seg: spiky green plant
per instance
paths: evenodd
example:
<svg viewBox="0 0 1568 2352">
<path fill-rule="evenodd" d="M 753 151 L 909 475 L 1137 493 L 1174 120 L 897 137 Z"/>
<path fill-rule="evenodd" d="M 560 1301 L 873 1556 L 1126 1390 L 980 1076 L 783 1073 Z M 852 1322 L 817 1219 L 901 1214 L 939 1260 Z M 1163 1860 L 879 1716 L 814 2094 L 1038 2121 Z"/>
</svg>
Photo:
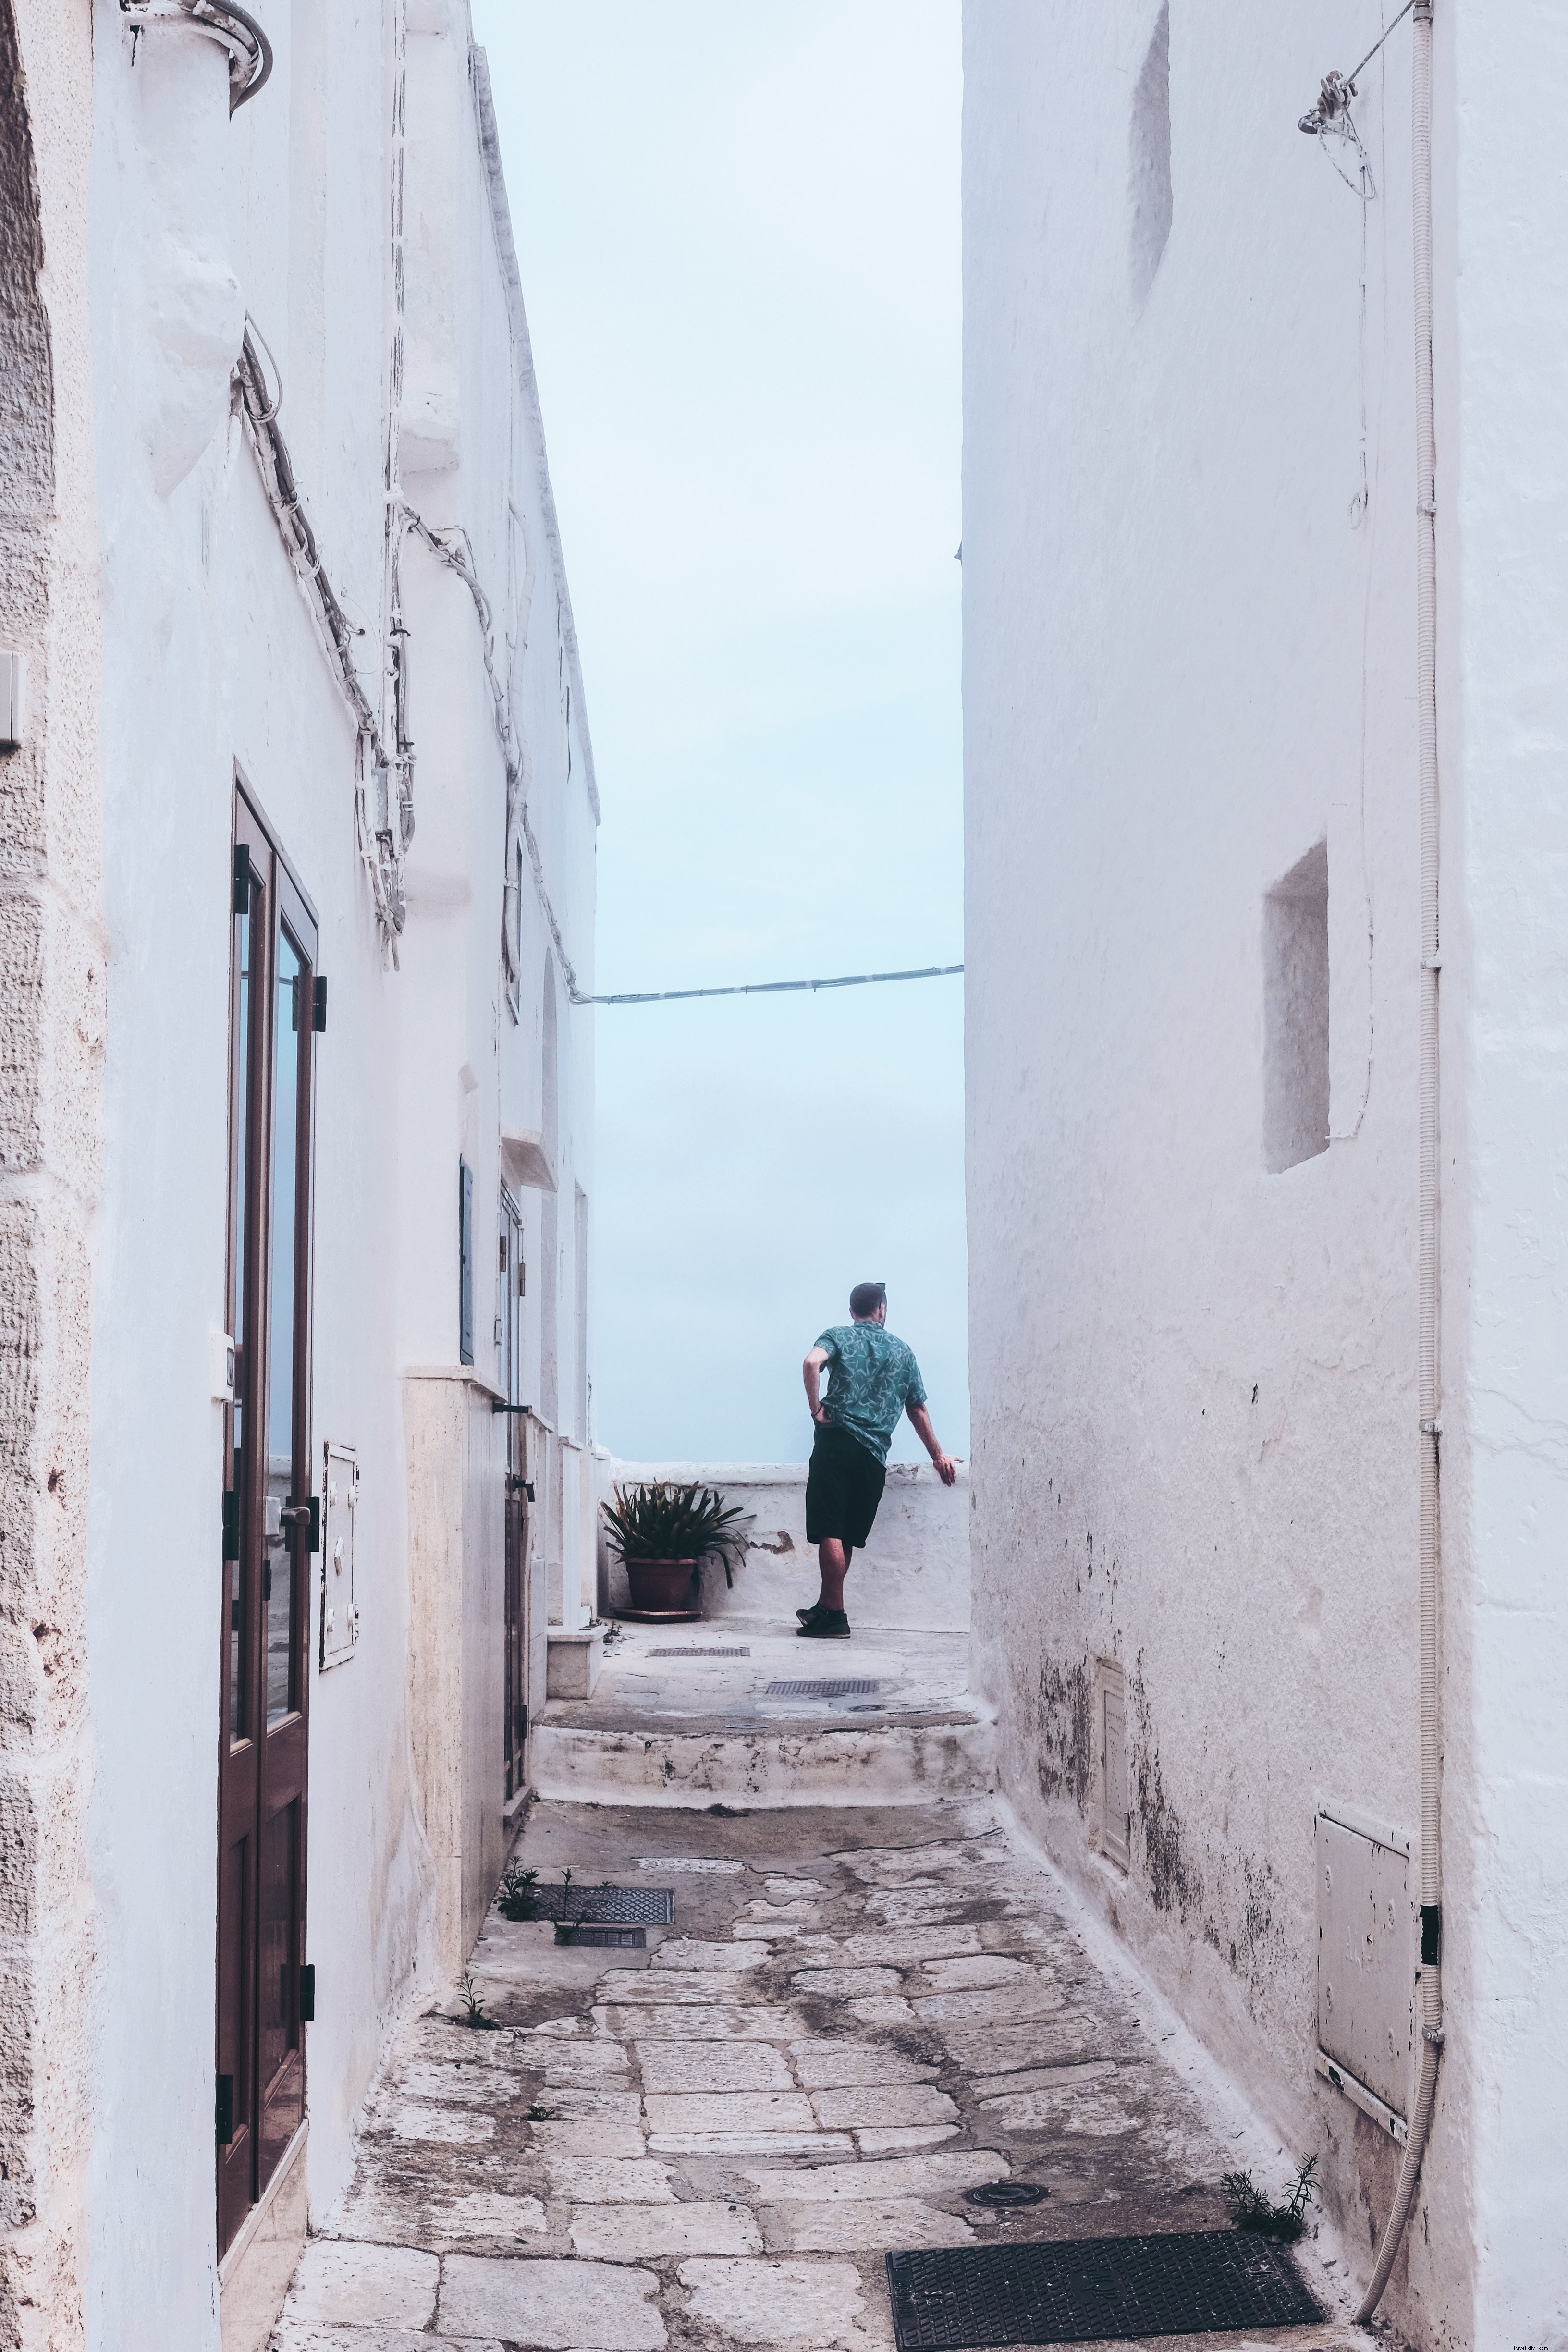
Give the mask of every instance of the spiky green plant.
<svg viewBox="0 0 1568 2352">
<path fill-rule="evenodd" d="M 498 1908 L 504 1918 L 516 1922 L 533 1920 L 537 1916 L 537 1896 L 535 1892 L 540 1873 L 536 1868 L 523 1870 L 514 1861 L 509 1863 L 500 1883 L 496 1900 Z"/>
<path fill-rule="evenodd" d="M 613 1501 L 602 1506 L 609 1547 L 623 1560 L 700 1560 L 716 1552 L 722 1558 L 728 1585 L 733 1585 L 732 1567 L 747 1548 L 742 1525 L 746 1516 L 739 1506 L 728 1506 L 717 1490 L 698 1484 L 658 1480 L 616 1486 Z"/>
<path fill-rule="evenodd" d="M 1256 2187 L 1248 2172 L 1232 2172 L 1222 2175 L 1222 2188 L 1230 2205 L 1235 2226 L 1286 2242 L 1300 2240 L 1305 2229 L 1305 2210 L 1313 2195 L 1311 2183 L 1319 2158 L 1315 2154 L 1300 2160 L 1289 2198 L 1283 2204 L 1275 2204 Z"/>
</svg>

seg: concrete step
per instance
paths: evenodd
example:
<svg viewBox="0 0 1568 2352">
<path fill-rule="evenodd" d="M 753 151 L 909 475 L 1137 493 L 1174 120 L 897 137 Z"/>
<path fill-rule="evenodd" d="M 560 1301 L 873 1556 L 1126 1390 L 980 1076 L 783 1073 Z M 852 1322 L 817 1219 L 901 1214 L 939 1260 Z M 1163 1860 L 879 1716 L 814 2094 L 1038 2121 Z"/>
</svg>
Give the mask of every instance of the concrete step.
<svg viewBox="0 0 1568 2352">
<path fill-rule="evenodd" d="M 967 1640 L 954 1633 L 859 1627 L 850 1643 L 804 1643 L 773 1621 L 714 1627 L 623 1627 L 606 1651 L 603 1675 L 591 1699 L 551 1701 L 535 1720 L 531 1741 L 530 1777 L 540 1796 L 558 1801 L 685 1808 L 913 1804 L 983 1796 L 995 1786 L 993 1724 L 967 1693 Z M 778 1686 L 816 1681 L 858 1685 L 820 1698 Z"/>
<path fill-rule="evenodd" d="M 566 1801 L 703 1810 L 719 1802 L 736 1807 L 915 1805 L 984 1795 L 996 1787 L 994 1726 L 976 1712 L 964 1709 L 938 1717 L 863 1724 L 785 1720 L 734 1728 L 708 1721 L 679 1729 L 649 1724 L 589 1725 L 575 1721 L 567 1707 L 551 1705 L 535 1723 L 531 1750 L 531 1781 L 541 1798 Z"/>
</svg>

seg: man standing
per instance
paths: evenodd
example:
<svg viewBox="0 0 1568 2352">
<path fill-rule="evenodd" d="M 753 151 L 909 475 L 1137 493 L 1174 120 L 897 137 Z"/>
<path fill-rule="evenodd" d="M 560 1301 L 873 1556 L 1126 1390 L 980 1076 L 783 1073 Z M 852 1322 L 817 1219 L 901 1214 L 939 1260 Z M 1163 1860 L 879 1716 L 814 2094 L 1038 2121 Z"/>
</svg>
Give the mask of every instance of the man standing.
<svg viewBox="0 0 1568 2352">
<path fill-rule="evenodd" d="M 853 1550 L 866 1545 L 884 1488 L 888 1449 L 901 1412 L 906 1412 L 945 1486 L 954 1484 L 958 1464 L 942 1451 L 932 1426 L 918 1366 L 910 1347 L 886 1330 L 887 1297 L 885 1285 L 862 1283 L 850 1293 L 851 1324 L 826 1329 L 804 1360 L 805 1388 L 816 1429 L 806 1490 L 806 1539 L 818 1547 L 821 1589 L 818 1602 L 798 1612 L 802 1637 L 848 1638 L 851 1630 L 844 1606 L 844 1582 Z M 824 1365 L 830 1367 L 827 1398 L 819 1399 L 819 1377 Z"/>
</svg>

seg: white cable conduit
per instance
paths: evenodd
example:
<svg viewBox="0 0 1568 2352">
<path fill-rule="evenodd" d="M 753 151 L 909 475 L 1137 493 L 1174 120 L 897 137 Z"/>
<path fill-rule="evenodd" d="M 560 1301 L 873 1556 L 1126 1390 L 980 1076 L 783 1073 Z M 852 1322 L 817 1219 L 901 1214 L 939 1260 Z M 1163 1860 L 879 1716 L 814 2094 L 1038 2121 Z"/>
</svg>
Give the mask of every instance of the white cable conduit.
<svg viewBox="0 0 1568 2352">
<path fill-rule="evenodd" d="M 1440 1960 L 1441 1889 L 1438 1612 L 1440 1584 L 1440 1446 L 1438 1328 L 1440 1265 L 1439 1114 L 1439 821 L 1436 676 L 1436 519 L 1431 143 L 1433 0 L 1415 0 L 1413 15 L 1413 203 L 1417 430 L 1418 667 L 1421 940 L 1419 1067 L 1418 1412 L 1420 1423 L 1419 1603 L 1420 1783 L 1421 1790 L 1422 2044 L 1415 2105 L 1394 2197 L 1358 2321 L 1370 2320 L 1384 2290 L 1408 2222 L 1432 2117 L 1444 2032 Z"/>
</svg>

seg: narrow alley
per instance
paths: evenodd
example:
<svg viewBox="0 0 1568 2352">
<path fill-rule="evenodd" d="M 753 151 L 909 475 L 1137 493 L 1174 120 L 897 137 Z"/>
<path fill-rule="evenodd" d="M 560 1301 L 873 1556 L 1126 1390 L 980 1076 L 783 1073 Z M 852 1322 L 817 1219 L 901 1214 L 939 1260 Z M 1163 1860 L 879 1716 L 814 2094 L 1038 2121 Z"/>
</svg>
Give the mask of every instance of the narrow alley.
<svg viewBox="0 0 1568 2352">
<path fill-rule="evenodd" d="M 983 1794 L 940 1803 L 749 1811 L 715 1801 L 704 1811 L 542 1801 L 531 1811 L 513 1863 L 581 1915 L 584 1889 L 624 1887 L 646 1918 L 668 1893 L 669 1924 L 645 1926 L 643 1949 L 560 1942 L 552 1921 L 488 1917 L 461 1998 L 407 2023 L 370 2105 L 352 2190 L 308 2248 L 274 2338 L 275 2352 L 411 2352 L 436 2340 L 584 2352 L 655 2352 L 665 2344 L 868 2347 L 894 2341 L 885 2256 L 901 2251 L 1226 2229 L 1221 2173 L 1248 2167 L 1268 2180 L 1292 2167 L 1227 2101 L 1193 2043 L 1121 1973 L 1072 1896 L 1011 1836 L 1000 1804 Z M 1326 2313 L 1338 2308 L 1337 2265 L 1308 2238 L 1301 2272 Z M 1273 2344 L 1336 2347 L 1367 2339 L 1333 2324 L 1271 2330 Z M 998 2181 L 1036 2187 L 1039 2202 L 992 2205 L 975 2195 Z M 798 1742 L 834 1737 L 796 1714 Z"/>
</svg>

